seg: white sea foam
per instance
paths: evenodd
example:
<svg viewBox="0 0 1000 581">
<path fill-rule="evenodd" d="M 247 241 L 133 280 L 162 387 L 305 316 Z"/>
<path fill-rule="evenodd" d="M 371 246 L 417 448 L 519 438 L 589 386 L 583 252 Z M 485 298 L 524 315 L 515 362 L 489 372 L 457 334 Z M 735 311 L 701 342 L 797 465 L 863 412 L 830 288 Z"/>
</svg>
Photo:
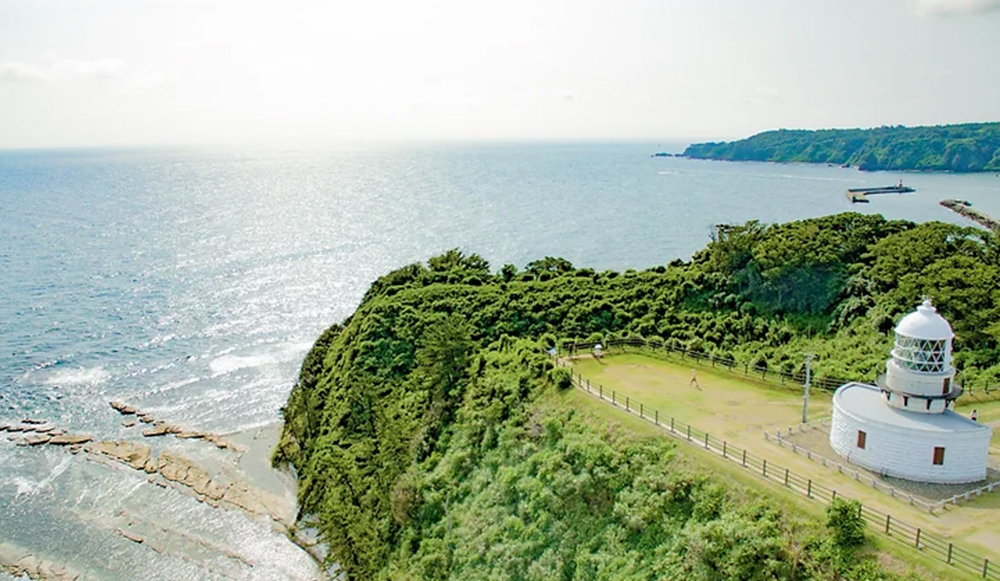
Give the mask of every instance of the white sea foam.
<svg viewBox="0 0 1000 581">
<path fill-rule="evenodd" d="M 272 345 L 271 349 L 267 352 L 248 355 L 236 355 L 229 353 L 214 358 L 209 364 L 209 368 L 213 377 L 227 374 L 240 369 L 262 367 L 299 359 L 311 348 L 312 344 L 303 342 L 290 342 Z"/>
<path fill-rule="evenodd" d="M 214 359 L 209 364 L 209 368 L 212 373 L 212 377 L 224 375 L 240 369 L 259 367 L 274 362 L 274 358 L 269 355 L 235 356 L 236 355 L 225 355 Z"/>
<path fill-rule="evenodd" d="M 24 496 L 33 496 L 50 486 L 52 482 L 68 468 L 72 458 L 67 456 L 60 461 L 44 479 L 36 481 L 20 476 L 14 476 L 4 481 L 13 485 L 16 489 L 15 496 L 19 497 Z"/>
<path fill-rule="evenodd" d="M 102 384 L 110 378 L 110 373 L 103 368 L 103 367 L 86 368 L 62 369 L 53 370 L 45 375 L 41 382 L 46 385 L 63 387 L 78 386 L 96 386 Z"/>
</svg>

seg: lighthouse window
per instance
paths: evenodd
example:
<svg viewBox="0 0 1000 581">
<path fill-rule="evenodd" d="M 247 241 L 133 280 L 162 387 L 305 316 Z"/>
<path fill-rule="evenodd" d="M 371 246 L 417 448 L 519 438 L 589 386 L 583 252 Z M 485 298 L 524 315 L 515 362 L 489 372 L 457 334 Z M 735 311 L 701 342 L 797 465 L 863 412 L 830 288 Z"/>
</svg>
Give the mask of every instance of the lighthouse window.
<svg viewBox="0 0 1000 581">
<path fill-rule="evenodd" d="M 866 432 L 859 430 L 857 436 L 857 447 L 861 449 L 865 449 L 866 445 Z"/>
<path fill-rule="evenodd" d="M 926 400 L 926 409 L 929 410 L 930 410 L 931 406 L 931 400 Z"/>
<path fill-rule="evenodd" d="M 908 396 L 903 396 L 903 406 L 906 407 L 908 406 L 908 402 L 909 398 Z"/>
<path fill-rule="evenodd" d="M 951 379 L 950 377 L 946 377 L 943 381 L 943 386 L 942 395 L 946 395 L 949 393 L 950 389 L 950 385 Z"/>
<path fill-rule="evenodd" d="M 893 351 L 894 361 L 904 368 L 919 372 L 939 373 L 945 371 L 948 348 L 948 340 L 923 340 L 897 335 Z"/>
<path fill-rule="evenodd" d="M 934 447 L 933 464 L 936 465 L 943 465 L 944 461 L 945 447 Z"/>
</svg>

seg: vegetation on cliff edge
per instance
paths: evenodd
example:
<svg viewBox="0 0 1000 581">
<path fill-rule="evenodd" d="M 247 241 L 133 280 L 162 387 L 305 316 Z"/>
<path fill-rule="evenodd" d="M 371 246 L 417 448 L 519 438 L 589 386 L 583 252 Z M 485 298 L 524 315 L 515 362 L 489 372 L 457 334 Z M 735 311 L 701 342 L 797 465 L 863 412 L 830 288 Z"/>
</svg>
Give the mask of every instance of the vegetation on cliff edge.
<svg viewBox="0 0 1000 581">
<path fill-rule="evenodd" d="M 742 140 L 693 144 L 686 149 L 683 155 L 690 158 L 741 161 L 795 162 L 824 163 L 855 166 L 863 170 L 912 170 L 965 172 L 1000 171 L 1000 123 L 974 123 L 970 124 L 913 127 L 891 126 L 868 129 L 778 130 L 763 132 Z"/>
<path fill-rule="evenodd" d="M 545 257 L 520 270 L 509 264 L 493 275 L 483 258 L 455 251 L 391 272 L 373 283 L 354 315 L 324 332 L 306 358 L 283 414 L 287 423 L 274 459 L 297 469 L 301 510 L 316 517 L 333 557 L 353 579 L 666 579 L 879 579 L 884 575 L 862 549 L 824 540 L 823 527 L 784 513 L 769 501 L 728 486 L 683 461 L 668 442 L 631 437 L 602 427 L 555 401 L 553 394 L 568 384 L 565 370 L 555 369 L 543 350 L 560 338 L 659 337 L 671 345 L 795 371 L 805 349 L 818 354 L 817 373 L 837 377 L 869 377 L 885 360 L 892 323 L 928 294 L 957 330 L 955 362 L 969 381 L 991 381 L 996 377 L 1000 311 L 1000 252 L 995 237 L 981 230 L 934 223 L 919 225 L 852 213 L 779 225 L 719 226 L 713 241 L 687 263 L 621 273 L 577 269 L 563 259 Z"/>
</svg>

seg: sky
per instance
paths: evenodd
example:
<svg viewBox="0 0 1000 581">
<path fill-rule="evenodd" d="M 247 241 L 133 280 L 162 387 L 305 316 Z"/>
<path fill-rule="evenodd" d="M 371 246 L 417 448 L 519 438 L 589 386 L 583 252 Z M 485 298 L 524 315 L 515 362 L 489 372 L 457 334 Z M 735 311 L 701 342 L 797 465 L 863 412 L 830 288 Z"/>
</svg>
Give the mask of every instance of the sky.
<svg viewBox="0 0 1000 581">
<path fill-rule="evenodd" d="M 249 144 L 303 146 L 353 142 L 463 140 L 624 140 L 669 141 L 741 138 L 766 129 L 938 124 L 1000 119 L 1000 0 L 368 0 L 364 1 L 248 0 L 0 0 L 0 148 L 156 145 Z"/>
</svg>

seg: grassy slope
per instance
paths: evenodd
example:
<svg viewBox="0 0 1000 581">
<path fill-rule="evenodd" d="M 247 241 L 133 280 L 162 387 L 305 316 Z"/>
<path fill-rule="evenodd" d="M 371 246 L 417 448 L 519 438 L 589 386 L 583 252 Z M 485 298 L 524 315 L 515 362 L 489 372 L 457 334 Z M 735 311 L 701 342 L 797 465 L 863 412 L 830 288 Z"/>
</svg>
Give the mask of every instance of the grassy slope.
<svg viewBox="0 0 1000 581">
<path fill-rule="evenodd" d="M 943 536 L 983 554 L 995 554 L 1000 533 L 1000 494 L 988 495 L 949 509 L 940 515 L 930 515 L 899 499 L 893 499 L 832 470 L 825 469 L 784 448 L 778 447 L 764 440 L 760 433 L 794 425 L 801 417 L 801 388 L 791 386 L 787 388 L 750 381 L 725 373 L 715 373 L 711 369 L 699 368 L 697 374 L 703 390 L 689 386 L 690 362 L 652 358 L 639 353 L 605 357 L 600 362 L 588 356 L 574 361 L 574 367 L 595 386 L 602 382 L 606 389 L 645 403 L 647 410 L 660 409 L 661 419 L 671 415 L 768 459 L 771 463 L 789 468 L 814 480 L 914 525 Z M 1000 417 L 1000 402 L 966 402 L 957 408 L 962 414 L 978 408 L 981 421 L 991 422 Z M 829 416 L 829 394 L 814 391 L 810 407 L 810 420 Z M 649 423 L 636 420 L 636 425 Z"/>
<path fill-rule="evenodd" d="M 776 482 L 762 479 L 712 453 L 703 451 L 696 447 L 682 447 L 677 453 L 701 469 L 750 491 L 765 495 L 787 512 L 818 520 L 824 518 L 824 510 L 822 506 L 797 494 L 791 494 Z M 880 559 L 891 572 L 904 577 L 910 576 L 920 579 L 950 579 L 971 581 L 980 577 L 946 566 L 937 559 L 927 557 L 909 547 L 873 534 L 868 535 L 880 554 Z M 637 434 L 653 437 L 663 437 L 662 431 L 654 426 L 619 408 L 612 407 L 578 390 L 573 390 L 560 395 L 565 403 L 591 416 L 596 425 L 616 425 Z"/>
</svg>

